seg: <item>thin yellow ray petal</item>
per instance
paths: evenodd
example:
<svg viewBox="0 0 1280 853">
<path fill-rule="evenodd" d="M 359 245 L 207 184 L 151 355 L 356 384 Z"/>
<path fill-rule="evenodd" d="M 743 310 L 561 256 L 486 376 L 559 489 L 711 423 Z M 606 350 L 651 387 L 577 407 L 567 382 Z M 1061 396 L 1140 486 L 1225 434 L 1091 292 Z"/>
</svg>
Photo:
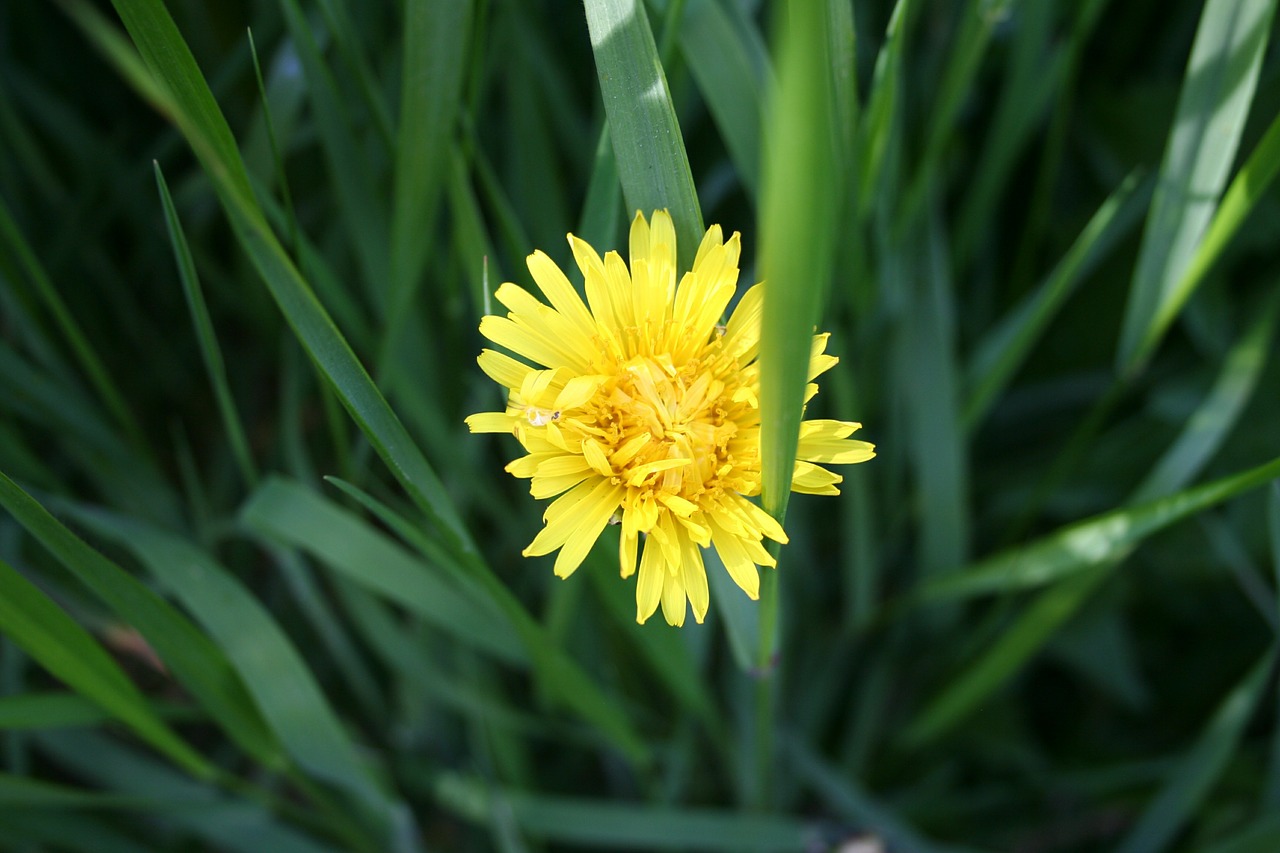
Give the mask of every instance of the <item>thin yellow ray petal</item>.
<svg viewBox="0 0 1280 853">
<path fill-rule="evenodd" d="M 663 614 L 668 624 L 677 627 L 683 626 L 688 608 L 686 604 L 687 598 L 680 572 L 668 570 L 663 572 L 663 586 L 661 600 Z"/>
<path fill-rule="evenodd" d="M 752 600 L 759 600 L 759 575 L 754 561 L 750 558 L 739 537 L 732 534 L 716 523 L 716 519 L 710 519 L 714 547 L 731 578 Z"/>
<path fill-rule="evenodd" d="M 792 491 L 800 493 L 823 495 L 836 495 L 840 492 L 834 486 L 843 480 L 843 477 L 811 463 L 803 461 L 796 461 L 792 482 Z"/>
<path fill-rule="evenodd" d="M 583 456 L 588 465 L 597 473 L 606 478 L 614 476 L 614 472 L 607 457 L 599 443 L 593 439 L 587 438 L 582 442 Z"/>
<path fill-rule="evenodd" d="M 609 376 L 597 375 L 576 376 L 568 380 L 564 387 L 555 400 L 555 408 L 562 411 L 579 407 L 588 403 L 602 385 L 607 381 Z"/>
<path fill-rule="evenodd" d="M 665 567 L 662 562 L 660 547 L 653 540 L 646 539 L 640 563 L 637 584 L 637 622 L 643 624 L 656 610 L 661 599 L 666 573 Z"/>
<path fill-rule="evenodd" d="M 525 557 L 542 556 L 562 546 L 575 529 L 578 517 L 573 511 L 582 501 L 586 499 L 597 489 L 610 487 L 608 483 L 597 480 L 590 480 L 581 483 L 552 503 L 544 514 L 545 526 L 522 552 Z"/>
<path fill-rule="evenodd" d="M 510 414 L 499 412 L 486 412 L 469 415 L 464 421 L 471 433 L 512 433 L 515 420 Z"/>
<path fill-rule="evenodd" d="M 613 487 L 602 490 L 599 486 L 578 508 L 579 523 L 562 548 L 555 562 L 553 570 L 558 577 L 567 578 L 581 565 L 617 508 L 622 495 L 622 487 Z M 601 486 L 609 486 L 608 480 Z"/>
<path fill-rule="evenodd" d="M 526 375 L 535 369 L 503 353 L 486 348 L 482 350 L 476 361 L 485 374 L 499 384 L 509 389 L 519 389 Z"/>
<path fill-rule="evenodd" d="M 624 580 L 636 572 L 637 558 L 638 534 L 624 530 L 619 537 L 619 556 L 621 576 Z"/>
<path fill-rule="evenodd" d="M 490 315 L 482 318 L 480 325 L 480 333 L 491 341 L 548 368 L 568 367 L 579 373 L 591 373 L 590 364 L 582 358 L 581 353 L 576 353 L 526 325 L 519 324 L 510 318 Z"/>
<path fill-rule="evenodd" d="M 684 530 L 679 530 L 679 542 L 682 557 L 679 575 L 684 591 L 687 595 L 693 610 L 696 622 L 701 625 L 709 607 L 709 594 L 707 577 L 701 553 L 698 547 Z"/>
<path fill-rule="evenodd" d="M 711 250 L 720 246 L 723 244 L 722 233 L 721 227 L 717 224 L 712 224 L 705 233 L 697 251 L 693 267 L 694 272 L 698 270 L 704 258 Z"/>
<path fill-rule="evenodd" d="M 526 264 L 535 282 L 554 308 L 588 335 L 595 326 L 595 322 L 583 301 L 558 265 L 540 250 L 528 256 Z"/>
</svg>

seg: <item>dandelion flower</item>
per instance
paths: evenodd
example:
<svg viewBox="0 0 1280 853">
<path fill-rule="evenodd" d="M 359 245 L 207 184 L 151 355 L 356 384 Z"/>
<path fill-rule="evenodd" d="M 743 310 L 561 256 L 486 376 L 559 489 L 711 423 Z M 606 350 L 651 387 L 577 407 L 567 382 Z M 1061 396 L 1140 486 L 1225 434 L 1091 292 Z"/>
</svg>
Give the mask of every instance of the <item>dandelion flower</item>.
<svg viewBox="0 0 1280 853">
<path fill-rule="evenodd" d="M 675 232 L 669 214 L 658 210 L 650 223 L 638 212 L 630 229 L 630 266 L 614 251 L 602 258 L 585 242 L 569 234 L 571 249 L 585 279 L 586 305 L 558 266 L 540 250 L 527 259 L 528 268 L 549 306 L 515 284 L 503 283 L 495 295 L 510 313 L 481 319 L 482 336 L 529 362 L 487 348 L 477 360 L 487 375 L 510 391 L 505 411 L 474 414 L 466 419 L 471 432 L 513 433 L 528 454 L 506 466 L 513 476 L 531 479 L 531 494 L 540 500 L 557 496 L 544 513 L 545 526 L 523 553 L 532 558 L 557 551 L 554 573 L 564 579 L 577 569 L 610 521 L 620 525 L 620 566 L 623 579 L 637 572 L 637 620 L 642 623 L 661 605 L 668 623 L 683 625 L 688 602 L 701 623 L 710 603 L 701 548 L 714 547 L 731 577 L 752 599 L 758 598 L 758 566 L 776 566 L 762 540 L 788 541 L 781 525 L 749 499 L 761 493 L 758 347 L 762 304 L 761 285 L 748 288 L 725 326 L 720 319 L 737 288 L 740 236 L 736 233 L 725 243 L 719 225 L 706 231 L 691 271 L 677 281 Z M 791 487 L 797 492 L 835 495 L 841 478 L 820 465 L 863 462 L 874 455 L 873 444 L 849 438 L 860 424 L 833 420 L 803 422 Z M 812 380 L 838 361 L 825 353 L 827 334 L 813 336 L 806 403 L 818 390 Z"/>
</svg>

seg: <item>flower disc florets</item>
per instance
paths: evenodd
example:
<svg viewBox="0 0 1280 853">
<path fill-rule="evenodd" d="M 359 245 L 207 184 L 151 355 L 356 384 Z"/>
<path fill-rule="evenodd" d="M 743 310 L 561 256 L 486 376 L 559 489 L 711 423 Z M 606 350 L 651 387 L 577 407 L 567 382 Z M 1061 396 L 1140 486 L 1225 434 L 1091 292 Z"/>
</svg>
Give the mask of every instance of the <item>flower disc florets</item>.
<svg viewBox="0 0 1280 853">
<path fill-rule="evenodd" d="M 661 604 L 668 623 L 683 625 L 688 600 L 701 623 L 710 602 L 701 548 L 714 547 L 733 580 L 752 598 L 758 597 L 758 567 L 776 565 L 762 543 L 765 537 L 784 544 L 787 535 L 776 521 L 747 498 L 760 494 L 758 370 L 761 288 L 749 288 L 726 325 L 717 325 L 737 286 L 740 239 L 737 232 L 725 243 L 718 225 L 707 230 L 692 268 L 676 285 L 676 236 L 667 212 L 658 211 L 650 224 L 638 213 L 631 227 L 629 268 L 614 251 L 603 257 L 571 234 L 568 240 L 585 279 L 586 305 L 557 266 L 541 251 L 529 256 L 528 267 L 550 307 L 512 283 L 502 284 L 495 296 L 510 311 L 506 317 L 486 316 L 479 329 L 486 338 L 540 366 L 531 366 L 492 349 L 481 352 L 481 369 L 510 391 L 506 411 L 471 415 L 466 421 L 473 432 L 512 432 L 529 453 L 506 467 L 512 475 L 530 479 L 535 498 L 559 496 L 544 513 L 545 526 L 523 554 L 541 556 L 559 549 L 554 573 L 565 578 L 579 566 L 608 523 L 620 523 L 620 565 L 624 579 L 639 570 L 636 619 L 643 623 Z M 817 419 L 803 423 L 792 486 L 795 491 L 833 495 L 841 478 L 814 463 L 860 463 L 874 455 L 872 444 L 848 438 L 859 424 Z M 811 352 L 810 381 L 837 361 L 824 353 L 827 335 L 816 335 Z M 806 401 L 818 390 L 810 383 Z"/>
</svg>

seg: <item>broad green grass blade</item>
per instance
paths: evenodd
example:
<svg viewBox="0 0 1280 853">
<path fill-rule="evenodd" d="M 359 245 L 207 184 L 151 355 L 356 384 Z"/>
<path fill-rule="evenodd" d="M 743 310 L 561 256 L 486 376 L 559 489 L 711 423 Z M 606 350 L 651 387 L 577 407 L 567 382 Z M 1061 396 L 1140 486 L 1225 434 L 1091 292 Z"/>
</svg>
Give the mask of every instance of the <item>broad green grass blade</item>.
<svg viewBox="0 0 1280 853">
<path fill-rule="evenodd" d="M 901 319 L 896 356 L 904 371 L 907 431 L 905 444 L 915 469 L 920 512 L 918 564 L 924 576 L 952 572 L 967 563 L 970 546 L 969 466 L 961 420 L 955 295 L 942 221 L 935 210 L 915 239 L 892 247 L 907 275 L 905 292 L 913 304 Z"/>
<path fill-rule="evenodd" d="M 1232 181 L 1205 232 L 1204 236 L 1181 277 L 1169 293 L 1154 317 L 1139 359 L 1151 351 L 1221 256 L 1248 216 L 1263 197 L 1280 170 L 1280 115 L 1271 124 L 1263 138 Z"/>
<path fill-rule="evenodd" d="M 177 680 L 192 693 L 201 705 L 245 751 L 270 768 L 281 766 L 280 746 L 266 727 L 240 681 L 220 650 L 182 615 L 143 584 L 83 542 L 5 475 L 0 474 L 0 504 L 71 572 L 115 612 L 124 621 L 138 630 L 160 657 Z"/>
<path fill-rule="evenodd" d="M 266 721 L 297 764 L 315 776 L 352 793 L 374 806 L 383 799 L 340 721 L 299 652 L 268 611 L 250 592 L 208 553 L 174 535 L 141 522 L 99 510 L 71 506 L 72 514 L 96 533 L 132 551 L 160 583 L 187 608 L 225 652 Z"/>
<path fill-rule="evenodd" d="M 249 449 L 249 445 L 228 383 L 225 364 L 198 278 L 197 270 L 168 188 L 158 163 L 154 163 L 155 172 L 168 230 L 188 307 L 190 311 L 204 362 L 233 454 L 246 485 L 251 488 L 257 483 L 257 471 Z"/>
<path fill-rule="evenodd" d="M 99 356 L 65 303 L 15 221 L 6 202 L 0 197 L 0 252 L 13 258 L 15 269 L 21 269 L 48 310 L 84 372 L 108 411 L 135 441 L 141 441 L 141 432 L 122 393 Z"/>
<path fill-rule="evenodd" d="M 1032 588 L 1063 580 L 1097 566 L 1123 558 L 1146 537 L 1176 522 L 1265 484 L 1280 475 L 1280 457 L 1258 467 L 1134 507 L 1125 507 L 1066 527 L 1030 545 L 1009 550 L 982 561 L 966 571 L 925 584 L 911 598 L 918 603 L 938 603 Z"/>
<path fill-rule="evenodd" d="M 1167 307 L 1177 298 L 1176 289 L 1204 236 L 1233 162 L 1253 95 L 1275 8 L 1275 0 L 1208 0 L 1203 8 L 1132 283 L 1119 346 L 1117 366 L 1122 375 L 1138 369 L 1157 343 L 1160 325 L 1166 326 L 1173 319 Z"/>
<path fill-rule="evenodd" d="M 171 768 L 144 755 L 120 742 L 93 732 L 60 732 L 36 737 L 39 748 L 67 772 L 114 795 L 183 805 L 154 811 L 149 817 L 171 831 L 177 829 L 228 853 L 261 853 L 266 850 L 282 853 L 319 853 L 335 850 L 334 843 L 322 843 L 285 822 L 272 809 L 287 812 L 290 808 L 285 804 L 230 798 L 206 785 L 196 783 Z"/>
<path fill-rule="evenodd" d="M 1239 747 L 1244 730 L 1266 690 L 1276 656 L 1276 649 L 1272 648 L 1265 653 L 1240 682 L 1227 694 L 1191 749 L 1180 762 L 1117 849 L 1117 853 L 1157 853 L 1168 848 L 1183 825 L 1197 814 L 1207 794 L 1225 770 L 1228 762 Z"/>
<path fill-rule="evenodd" d="M 790 2 L 776 11 L 780 26 L 777 88 L 770 95 L 766 116 L 760 231 L 760 266 L 764 289 L 760 352 L 760 456 L 763 508 L 781 522 L 785 518 L 795 463 L 813 332 L 831 273 L 844 165 L 837 158 L 838 128 L 833 114 L 829 22 L 824 5 L 810 2 Z M 778 632 L 778 582 L 775 570 L 766 569 L 760 594 L 760 634 L 755 666 L 763 674 L 773 666 Z"/>
<path fill-rule="evenodd" d="M 749 45 L 742 30 L 735 26 L 728 10 L 718 2 L 695 2 L 687 5 L 678 25 L 681 53 L 700 90 L 748 197 L 754 199 L 757 195 L 760 170 L 760 135 L 764 97 L 764 82 L 768 75 L 758 46 Z"/>
<path fill-rule="evenodd" d="M 0 560 L 0 630 L 62 682 L 93 701 L 128 726 L 140 737 L 198 778 L 210 778 L 215 772 L 210 764 L 167 726 L 155 713 L 142 695 L 115 662 L 91 636 L 37 588 L 4 562 Z"/>
<path fill-rule="evenodd" d="M 850 158 L 854 152 L 858 124 L 860 119 L 861 105 L 857 79 L 857 42 L 853 5 L 842 0 L 827 0 L 826 7 L 828 22 L 829 53 L 832 63 L 832 112 L 835 117 L 839 157 Z"/>
<path fill-rule="evenodd" d="M 461 91 L 472 13 L 470 0 L 410 0 L 405 4 L 400 116 L 395 151 L 391 229 L 391 306 L 383 351 L 389 354 L 399 333 L 400 318 L 406 316 L 423 275 L 431 234 L 450 165 L 453 134 Z"/>
<path fill-rule="evenodd" d="M 648 219 L 656 209 L 668 209 L 675 226 L 680 269 L 689 269 L 705 230 L 686 150 L 665 76 L 642 0 L 584 0 L 587 22 L 619 174 L 630 218 L 638 209 Z"/>
<path fill-rule="evenodd" d="M 543 796 L 501 791 L 518 825 L 530 836 L 596 850 L 617 849 L 720 851 L 736 853 L 758 853 L 804 850 L 816 839 L 816 828 L 792 818 L 767 814 L 747 814 L 698 809 L 678 809 L 658 806 L 621 804 L 610 801 Z M 492 787 L 477 780 L 457 775 L 442 775 L 436 780 L 434 795 L 452 811 L 470 820 L 487 825 L 491 818 Z"/>
<path fill-rule="evenodd" d="M 1177 440 L 1162 456 L 1157 465 L 1136 489 L 1128 503 L 1139 503 L 1170 493 L 1194 477 L 1217 451 L 1251 399 L 1272 350 L 1277 314 L 1280 307 L 1280 292 L 1275 292 L 1257 317 L 1228 354 L 1214 386 L 1186 423 Z"/>
<path fill-rule="evenodd" d="M 1097 265 L 1130 231 L 1150 198 L 1151 183 L 1139 181 L 1135 173 L 1128 178 L 1101 206 L 1042 284 L 983 337 L 969 367 L 969 392 L 963 416 L 966 427 L 971 430 L 981 423 L 990 408 L 1027 358 L 1049 325 L 1079 285 Z"/>
<path fill-rule="evenodd" d="M 250 528 L 288 546 L 301 549 L 329 567 L 416 614 L 455 639 L 510 663 L 527 660 L 516 633 L 494 608 L 465 594 L 441 568 L 416 559 L 356 516 L 298 484 L 272 477 L 245 504 L 240 517 Z"/>
<path fill-rule="evenodd" d="M 791 487 L 812 337 L 831 271 L 842 170 L 834 149 L 837 129 L 831 110 L 831 80 L 826 13 L 821 4 L 790 2 L 779 16 L 782 25 L 777 89 L 770 98 L 765 138 L 760 234 L 761 275 L 765 286 L 760 349 L 761 460 L 763 507 L 778 519 L 784 518 Z"/>
</svg>

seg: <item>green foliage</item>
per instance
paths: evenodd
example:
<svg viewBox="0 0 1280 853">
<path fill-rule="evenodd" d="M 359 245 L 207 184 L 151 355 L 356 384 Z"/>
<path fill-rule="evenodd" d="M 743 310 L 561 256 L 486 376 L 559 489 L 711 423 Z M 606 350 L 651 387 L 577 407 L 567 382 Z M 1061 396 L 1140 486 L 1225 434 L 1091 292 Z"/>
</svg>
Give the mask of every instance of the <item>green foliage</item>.
<svg viewBox="0 0 1280 853">
<path fill-rule="evenodd" d="M 1280 576 L 1280 359 L 1276 359 L 1280 131 L 1274 0 L 1209 0 L 1196 4 L 983 0 L 587 0 L 577 3 L 135 0 L 62 0 L 0 8 L 0 848 L 22 851 L 829 850 L 868 835 L 899 851 L 1272 851 L 1280 841 L 1280 728 L 1274 677 Z M 468 436 L 462 417 L 500 403 L 476 365 L 477 325 L 499 281 L 529 282 L 523 258 L 540 248 L 568 269 L 567 231 L 624 251 L 626 222 L 660 207 L 672 212 L 686 266 L 708 222 L 743 233 L 742 286 L 766 280 L 761 363 L 766 507 L 785 518 L 790 539 L 751 602 L 708 553 L 714 607 L 705 625 L 635 624 L 635 580 L 619 580 L 609 533 L 571 579 L 553 579 L 548 559 L 521 558 L 543 511 L 502 468 L 516 450 L 504 436 Z M 880 455 L 845 472 L 841 498 L 786 498 L 814 329 L 840 358 L 806 415 L 859 421 Z"/>
</svg>

